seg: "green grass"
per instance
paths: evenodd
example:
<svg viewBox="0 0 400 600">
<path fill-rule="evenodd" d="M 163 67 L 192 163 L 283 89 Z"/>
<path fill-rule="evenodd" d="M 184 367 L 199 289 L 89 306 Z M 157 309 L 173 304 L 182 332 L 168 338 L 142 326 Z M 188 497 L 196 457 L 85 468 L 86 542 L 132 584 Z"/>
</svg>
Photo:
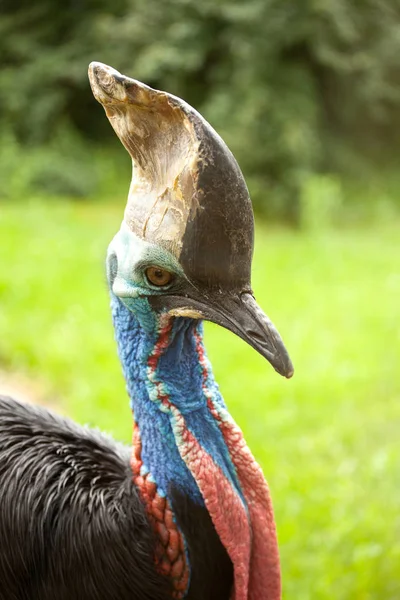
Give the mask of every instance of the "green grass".
<svg viewBox="0 0 400 600">
<path fill-rule="evenodd" d="M 400 264 L 397 223 L 373 230 L 353 229 L 310 235 L 258 227 L 253 280 L 256 297 L 280 329 L 295 365 L 295 377 L 289 382 L 278 376 L 260 356 L 231 334 L 214 326 L 207 327 L 206 340 L 216 375 L 229 406 L 265 472 L 272 488 L 281 550 L 285 598 L 300 600 L 335 599 L 368 600 L 373 599 L 398 600 L 400 596 L 400 338 L 399 330 Z M 120 438 L 130 440 L 130 415 L 113 339 L 103 265 L 106 245 L 119 227 L 124 204 L 24 203 L 0 206 L 0 370 L 28 376 L 40 387 L 44 399 L 80 421 L 104 428 Z"/>
</svg>

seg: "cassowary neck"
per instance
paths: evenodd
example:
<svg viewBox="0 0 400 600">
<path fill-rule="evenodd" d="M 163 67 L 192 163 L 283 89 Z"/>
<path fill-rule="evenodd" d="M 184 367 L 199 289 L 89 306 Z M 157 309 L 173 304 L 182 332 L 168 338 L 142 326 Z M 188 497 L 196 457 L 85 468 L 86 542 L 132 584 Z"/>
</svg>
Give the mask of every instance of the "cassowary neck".
<svg viewBox="0 0 400 600">
<path fill-rule="evenodd" d="M 221 432 L 208 407 L 205 385 L 207 379 L 207 392 L 222 401 L 209 364 L 204 354 L 202 322 L 187 318 L 162 316 L 157 318 L 150 310 L 147 301 L 143 300 L 143 317 L 146 312 L 146 319 L 139 319 L 114 296 L 113 303 L 113 317 L 118 347 L 136 425 L 140 434 L 142 450 L 142 473 L 148 470 L 156 482 L 159 493 L 169 497 L 172 487 L 189 495 L 200 504 L 204 499 L 194 478 L 181 455 L 180 443 L 182 420 L 205 449 L 212 455 L 233 485 L 238 486 L 234 469 Z"/>
<path fill-rule="evenodd" d="M 112 295 L 112 310 L 117 342 L 134 416 L 134 429 L 132 466 L 134 479 L 141 492 L 159 537 L 156 559 L 160 570 L 173 578 L 177 598 L 185 596 L 189 583 L 190 566 L 183 539 L 174 519 L 174 492 L 187 495 L 195 503 L 206 506 L 216 530 L 232 561 L 235 572 L 235 599 L 240 600 L 251 598 L 274 600 L 279 597 L 280 582 L 274 523 L 267 486 L 260 470 L 247 447 L 240 431 L 230 417 L 220 395 L 204 350 L 201 322 L 186 318 L 155 315 L 146 299 L 135 299 L 134 311 L 128 310 L 119 299 Z M 252 562 L 261 561 L 262 574 L 255 573 L 256 583 L 252 582 Z M 267 590 L 266 584 L 273 587 L 261 595 L 257 589 Z M 253 556 L 254 550 L 259 551 L 259 559 Z M 252 587 L 258 596 L 249 593 Z"/>
</svg>

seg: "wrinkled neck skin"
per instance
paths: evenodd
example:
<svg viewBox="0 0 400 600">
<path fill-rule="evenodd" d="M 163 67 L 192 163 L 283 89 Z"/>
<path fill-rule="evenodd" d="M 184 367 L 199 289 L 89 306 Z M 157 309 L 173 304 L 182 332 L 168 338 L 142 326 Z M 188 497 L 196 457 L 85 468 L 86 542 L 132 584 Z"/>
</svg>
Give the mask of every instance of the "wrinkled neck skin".
<svg viewBox="0 0 400 600">
<path fill-rule="evenodd" d="M 184 598 L 190 586 L 190 555 L 184 538 L 174 518 L 174 489 L 188 496 L 193 502 L 207 509 L 216 531 L 233 564 L 234 582 L 231 600 L 280 600 L 281 595 L 279 558 L 273 512 L 268 486 L 260 469 L 245 442 L 242 433 L 230 416 L 220 394 L 204 349 L 202 321 L 154 313 L 145 296 L 125 299 L 129 308 L 112 293 L 112 312 L 119 352 L 134 415 L 132 470 L 135 483 L 141 493 L 158 538 L 155 551 L 157 569 L 172 579 L 176 599 Z"/>
<path fill-rule="evenodd" d="M 231 459 L 222 434 L 209 409 L 204 391 L 204 373 L 199 358 L 199 352 L 204 351 L 202 321 L 181 317 L 170 317 L 166 315 L 156 315 L 145 298 L 135 299 L 133 310 L 128 309 L 119 299 L 112 295 L 112 312 L 119 354 L 122 365 L 134 419 L 140 433 L 142 452 L 143 471 L 151 473 L 157 485 L 158 493 L 170 499 L 174 488 L 187 495 L 198 504 L 204 504 L 204 499 L 194 478 L 181 455 L 183 442 L 180 429 L 182 416 L 186 426 L 220 468 L 230 483 L 241 496 L 241 491 Z M 208 388 L 217 404 L 225 407 L 210 367 L 208 373 Z"/>
</svg>

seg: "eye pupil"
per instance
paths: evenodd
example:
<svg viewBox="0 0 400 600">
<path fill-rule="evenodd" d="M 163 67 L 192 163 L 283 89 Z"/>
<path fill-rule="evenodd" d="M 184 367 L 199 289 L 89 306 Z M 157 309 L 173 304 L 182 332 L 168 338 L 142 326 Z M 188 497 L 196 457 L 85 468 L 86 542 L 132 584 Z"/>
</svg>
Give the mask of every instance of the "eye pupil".
<svg viewBox="0 0 400 600">
<path fill-rule="evenodd" d="M 170 272 L 155 266 L 146 268 L 145 274 L 149 282 L 154 285 L 159 286 L 164 286 L 168 284 L 173 280 L 173 276 Z"/>
</svg>

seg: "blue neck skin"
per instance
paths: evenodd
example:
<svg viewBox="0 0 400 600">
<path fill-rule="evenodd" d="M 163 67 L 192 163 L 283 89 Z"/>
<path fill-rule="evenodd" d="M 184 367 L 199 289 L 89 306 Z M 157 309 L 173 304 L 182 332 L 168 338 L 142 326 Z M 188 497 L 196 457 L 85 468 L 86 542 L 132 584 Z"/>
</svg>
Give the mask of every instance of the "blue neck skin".
<svg viewBox="0 0 400 600">
<path fill-rule="evenodd" d="M 201 321 L 180 317 L 174 317 L 167 345 L 160 356 L 154 373 L 150 373 L 148 362 L 160 336 L 160 320 L 145 297 L 127 300 L 129 308 L 111 293 L 112 314 L 120 360 L 122 364 L 135 421 L 139 428 L 142 444 L 142 475 L 149 472 L 158 486 L 158 493 L 171 499 L 171 487 L 187 495 L 198 504 L 205 504 L 196 482 L 180 455 L 178 447 L 180 442 L 174 435 L 171 415 L 159 401 L 159 389 L 168 396 L 169 401 L 183 414 L 187 426 L 204 449 L 221 469 L 226 477 L 242 497 L 235 470 L 219 427 L 209 411 L 202 386 L 203 373 L 196 347 L 195 332 L 203 336 Z M 210 368 L 206 385 L 219 407 L 225 407 Z"/>
</svg>

